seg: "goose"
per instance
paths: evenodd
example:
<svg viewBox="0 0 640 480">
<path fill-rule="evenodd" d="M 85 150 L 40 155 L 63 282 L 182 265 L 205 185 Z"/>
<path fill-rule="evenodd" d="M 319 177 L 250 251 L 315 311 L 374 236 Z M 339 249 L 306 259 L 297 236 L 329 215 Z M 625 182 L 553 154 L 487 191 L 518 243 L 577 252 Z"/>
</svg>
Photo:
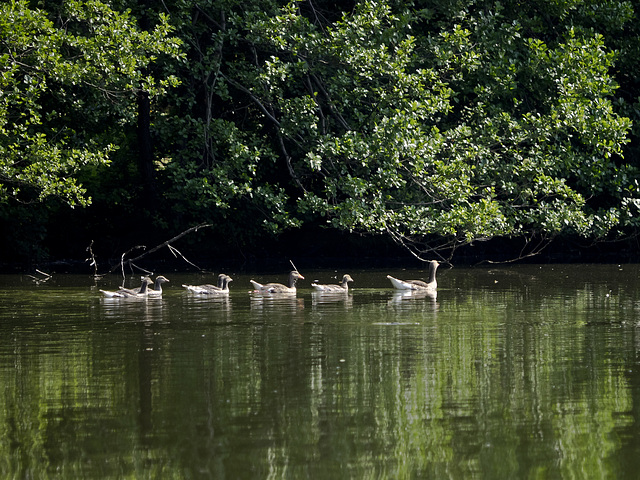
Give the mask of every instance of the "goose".
<svg viewBox="0 0 640 480">
<path fill-rule="evenodd" d="M 147 294 L 150 296 L 156 296 L 154 297 L 162 296 L 162 284 L 170 282 L 169 281 L 166 277 L 162 276 L 158 276 L 155 281 L 153 288 L 154 289 L 147 289 Z"/>
<path fill-rule="evenodd" d="M 147 286 L 151 283 L 151 279 L 147 276 L 142 278 L 142 283 L 140 289 L 121 289 L 117 291 L 113 291 L 99 290 L 108 298 L 126 298 L 147 297 Z"/>
<path fill-rule="evenodd" d="M 170 281 L 164 276 L 158 276 L 155 281 L 153 288 L 146 288 L 145 294 L 153 297 L 157 297 L 162 296 L 162 284 Z M 133 289 L 127 289 L 123 287 L 120 287 L 120 291 L 125 291 L 131 294 L 139 294 L 143 293 L 141 290 L 142 287 L 138 287 Z M 149 278 L 149 284 L 151 281 Z"/>
<path fill-rule="evenodd" d="M 354 281 L 350 275 L 346 274 L 343 277 L 341 284 L 334 285 L 334 284 L 327 285 L 312 283 L 311 285 L 317 292 L 330 293 L 348 293 L 348 282 L 352 282 Z"/>
<path fill-rule="evenodd" d="M 205 294 L 224 295 L 229 293 L 228 283 L 234 280 L 227 275 L 221 273 L 218 277 L 218 284 L 216 285 L 209 284 L 199 285 L 181 285 L 185 288 L 190 292 L 198 294 Z"/>
<path fill-rule="evenodd" d="M 419 280 L 400 280 L 389 275 L 387 277 L 396 289 L 403 290 L 433 290 L 437 289 L 436 272 L 439 265 L 437 261 L 433 260 L 429 262 L 429 280 L 426 282 Z"/>
<path fill-rule="evenodd" d="M 298 279 L 305 279 L 298 271 L 292 270 L 289 275 L 288 286 L 278 283 L 273 283 L 261 284 L 250 279 L 250 281 L 254 287 L 255 291 L 262 293 L 296 293 L 296 283 Z"/>
</svg>

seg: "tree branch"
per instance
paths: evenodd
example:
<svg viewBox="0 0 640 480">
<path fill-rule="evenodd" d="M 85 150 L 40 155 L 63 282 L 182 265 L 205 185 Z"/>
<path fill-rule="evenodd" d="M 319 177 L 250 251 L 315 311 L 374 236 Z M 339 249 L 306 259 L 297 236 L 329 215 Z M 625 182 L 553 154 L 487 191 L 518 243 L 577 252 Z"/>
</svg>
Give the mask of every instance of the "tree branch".
<svg viewBox="0 0 640 480">
<path fill-rule="evenodd" d="M 143 258 L 152 253 L 157 251 L 165 246 L 169 246 L 172 252 L 175 250 L 170 244 L 175 241 L 192 232 L 199 230 L 200 228 L 211 227 L 214 225 L 212 224 L 201 224 L 190 228 L 186 230 L 157 246 L 134 258 L 127 260 L 128 265 Z M 146 248 L 143 246 L 136 246 L 126 252 L 122 255 L 120 264 L 124 273 L 124 257 L 130 252 L 136 249 L 141 248 Z M 117 268 L 117 264 L 109 271 L 113 272 Z"/>
<path fill-rule="evenodd" d="M 280 122 L 271 114 L 260 100 L 247 88 L 238 82 L 226 76 L 224 73 L 220 72 L 220 75 L 232 85 L 247 94 L 251 99 L 265 115 L 270 120 L 277 126 L 280 127 Z"/>
</svg>

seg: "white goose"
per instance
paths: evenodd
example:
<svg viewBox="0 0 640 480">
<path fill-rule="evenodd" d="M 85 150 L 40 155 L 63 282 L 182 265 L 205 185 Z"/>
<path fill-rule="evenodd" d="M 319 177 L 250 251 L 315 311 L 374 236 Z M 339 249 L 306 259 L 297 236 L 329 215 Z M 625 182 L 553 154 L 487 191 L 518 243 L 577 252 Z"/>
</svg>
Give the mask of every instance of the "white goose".
<svg viewBox="0 0 640 480">
<path fill-rule="evenodd" d="M 227 275 L 221 273 L 218 277 L 218 284 L 216 285 L 209 284 L 199 285 L 181 285 L 185 288 L 190 292 L 197 294 L 214 295 L 224 295 L 229 294 L 229 290 L 228 285 L 233 279 Z"/>
<path fill-rule="evenodd" d="M 400 280 L 389 275 L 387 277 L 396 289 L 403 290 L 437 290 L 436 271 L 439 265 L 437 261 L 433 260 L 429 262 L 429 280 L 426 282 L 419 280 Z"/>
<path fill-rule="evenodd" d="M 162 284 L 169 282 L 167 278 L 163 276 L 158 276 L 155 281 L 153 288 L 146 288 L 146 292 L 142 292 L 140 287 L 132 289 L 127 289 L 123 287 L 120 287 L 120 291 L 128 292 L 130 294 L 145 294 L 149 296 L 156 297 L 162 296 Z M 149 278 L 149 284 L 151 281 Z"/>
<path fill-rule="evenodd" d="M 254 287 L 255 291 L 259 293 L 296 293 L 296 283 L 298 279 L 305 279 L 300 273 L 295 270 L 292 270 L 289 275 L 288 286 L 280 283 L 273 283 L 261 284 L 250 279 L 250 281 Z"/>
<path fill-rule="evenodd" d="M 348 293 L 348 282 L 352 282 L 354 281 L 350 275 L 345 274 L 342 279 L 341 284 L 328 284 L 330 285 L 312 283 L 311 285 L 315 291 L 325 293 Z"/>
</svg>

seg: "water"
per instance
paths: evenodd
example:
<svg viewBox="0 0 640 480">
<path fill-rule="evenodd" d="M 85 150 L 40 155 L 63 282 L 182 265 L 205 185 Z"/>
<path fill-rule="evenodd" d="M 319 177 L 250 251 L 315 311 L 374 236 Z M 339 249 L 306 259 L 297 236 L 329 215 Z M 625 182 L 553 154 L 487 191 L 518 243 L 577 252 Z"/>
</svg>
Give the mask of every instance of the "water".
<svg viewBox="0 0 640 480">
<path fill-rule="evenodd" d="M 263 298 L 249 293 L 249 276 L 227 272 L 234 278 L 229 299 L 196 298 L 181 289 L 181 283 L 212 283 L 212 276 L 163 273 L 170 279 L 162 299 L 134 300 L 103 299 L 98 288 L 116 289 L 121 279 L 114 275 L 95 282 L 88 277 L 57 275 L 39 286 L 26 276 L 0 276 L 0 478 L 455 478 L 636 478 L 640 465 L 640 336 L 639 266 L 554 265 L 440 269 L 438 298 L 394 293 L 385 277 L 388 272 L 400 278 L 426 278 L 425 271 L 351 271 L 353 291 L 349 296 L 316 296 L 309 288 L 310 279 L 332 282 L 344 272 L 307 271 L 296 297 Z M 285 275 L 263 275 L 254 279 L 284 281 Z"/>
</svg>

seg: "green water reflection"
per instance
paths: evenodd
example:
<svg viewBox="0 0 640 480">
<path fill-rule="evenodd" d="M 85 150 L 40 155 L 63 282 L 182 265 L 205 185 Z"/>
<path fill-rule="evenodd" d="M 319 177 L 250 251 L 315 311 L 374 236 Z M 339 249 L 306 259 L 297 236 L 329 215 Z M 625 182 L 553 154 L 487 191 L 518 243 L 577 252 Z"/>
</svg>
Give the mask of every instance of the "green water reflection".
<svg viewBox="0 0 640 480">
<path fill-rule="evenodd" d="M 11 478 L 636 478 L 640 465 L 639 412 L 640 388 L 638 266 L 580 266 L 453 269 L 440 272 L 438 297 L 397 295 L 385 281 L 386 272 L 350 272 L 356 281 L 352 294 L 332 297 L 314 295 L 303 282 L 297 296 L 265 298 L 250 294 L 248 278 L 237 273 L 228 299 L 201 299 L 180 290 L 180 283 L 198 283 L 198 275 L 173 275 L 162 299 L 127 301 L 101 298 L 97 288 L 114 287 L 119 278 L 104 279 L 98 286 L 86 277 L 55 277 L 49 285 L 34 285 L 24 277 L 0 277 L 0 477 Z M 305 276 L 326 279 L 330 272 L 304 272 Z"/>
</svg>

